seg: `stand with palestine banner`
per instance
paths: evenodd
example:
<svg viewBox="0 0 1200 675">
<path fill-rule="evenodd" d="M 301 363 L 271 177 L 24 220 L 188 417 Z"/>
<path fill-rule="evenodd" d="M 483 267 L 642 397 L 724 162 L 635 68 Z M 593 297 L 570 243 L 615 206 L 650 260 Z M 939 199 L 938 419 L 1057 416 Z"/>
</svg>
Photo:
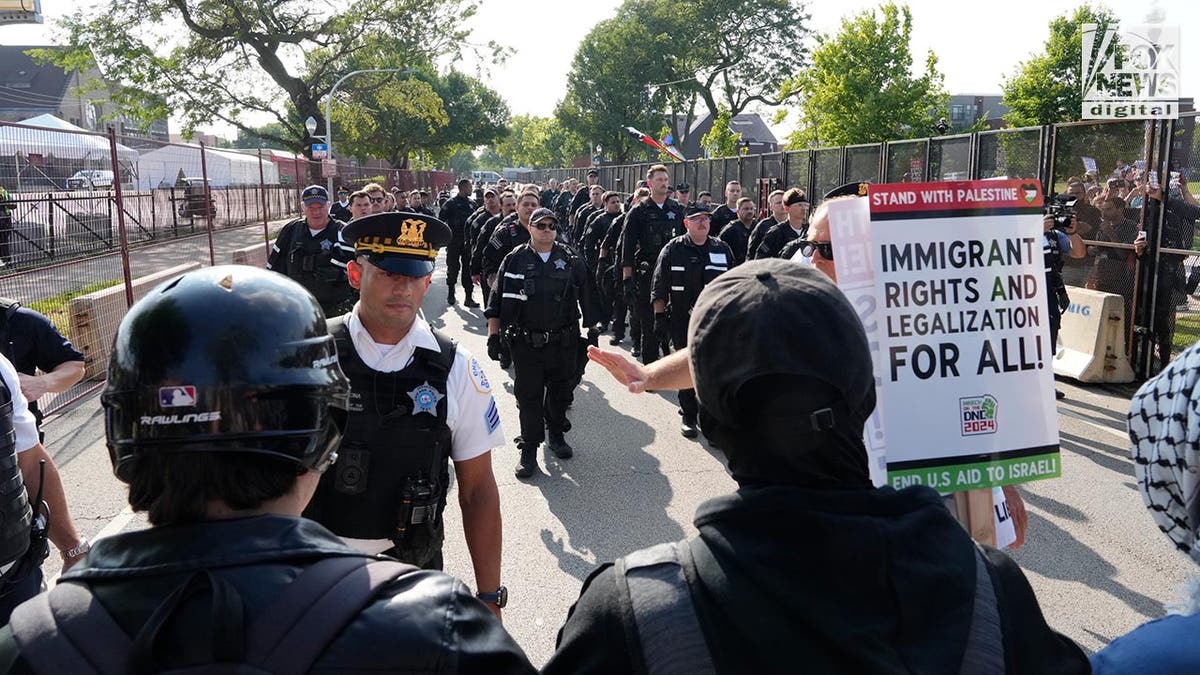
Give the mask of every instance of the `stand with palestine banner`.
<svg viewBox="0 0 1200 675">
<path fill-rule="evenodd" d="M 965 493 L 973 535 L 985 514 L 991 531 L 993 487 L 1061 476 L 1047 296 L 1043 250 L 1042 195 L 1036 180 L 988 180 L 959 182 L 869 185 L 866 198 L 829 203 L 830 232 L 837 261 L 838 284 L 859 312 L 871 344 L 879 405 L 865 433 L 875 479 L 898 488 L 924 484 L 944 494 Z"/>
</svg>

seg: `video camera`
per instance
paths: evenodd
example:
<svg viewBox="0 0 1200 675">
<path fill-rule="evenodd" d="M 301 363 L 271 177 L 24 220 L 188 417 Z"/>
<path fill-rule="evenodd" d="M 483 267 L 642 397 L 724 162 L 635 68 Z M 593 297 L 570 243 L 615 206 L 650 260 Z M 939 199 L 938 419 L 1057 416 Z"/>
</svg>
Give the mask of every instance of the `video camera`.
<svg viewBox="0 0 1200 675">
<path fill-rule="evenodd" d="M 1076 214 L 1076 208 L 1077 197 L 1067 194 L 1057 194 L 1046 197 L 1044 204 L 1044 215 L 1054 217 L 1054 228 L 1066 232 L 1070 226 L 1072 219 Z"/>
</svg>

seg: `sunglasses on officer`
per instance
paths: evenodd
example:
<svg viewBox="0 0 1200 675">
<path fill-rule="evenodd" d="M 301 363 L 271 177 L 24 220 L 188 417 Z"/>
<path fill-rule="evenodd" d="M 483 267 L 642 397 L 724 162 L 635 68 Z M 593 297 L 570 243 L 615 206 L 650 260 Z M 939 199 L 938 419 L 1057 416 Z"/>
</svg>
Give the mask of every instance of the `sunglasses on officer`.
<svg viewBox="0 0 1200 675">
<path fill-rule="evenodd" d="M 554 231 L 558 229 L 558 226 L 556 222 L 552 220 L 545 220 L 533 223 L 534 227 L 540 230 L 549 230 Z"/>
<path fill-rule="evenodd" d="M 801 251 L 804 256 L 809 258 L 813 257 L 814 252 L 819 252 L 822 257 L 828 260 L 833 260 L 833 251 L 831 242 L 822 242 L 806 241 L 801 244 Z"/>
</svg>

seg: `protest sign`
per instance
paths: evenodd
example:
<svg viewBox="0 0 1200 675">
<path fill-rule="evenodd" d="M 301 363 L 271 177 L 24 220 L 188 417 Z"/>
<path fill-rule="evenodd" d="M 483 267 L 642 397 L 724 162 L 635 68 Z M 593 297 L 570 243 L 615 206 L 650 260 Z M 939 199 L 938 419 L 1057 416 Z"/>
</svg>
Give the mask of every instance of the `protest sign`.
<svg viewBox="0 0 1200 675">
<path fill-rule="evenodd" d="M 867 425 L 868 449 L 885 448 L 889 483 L 897 488 L 917 483 L 948 493 L 1060 476 L 1056 408 L 1053 390 L 1042 240 L 1041 191 L 1035 180 L 872 185 L 867 199 L 829 203 L 831 237 L 838 255 L 838 283 L 859 312 L 871 343 L 879 395 L 878 420 Z"/>
<path fill-rule="evenodd" d="M 1096 160 L 1091 157 L 1082 156 L 1081 159 L 1082 159 L 1085 170 L 1090 172 L 1097 173 L 1098 171 Z"/>
</svg>

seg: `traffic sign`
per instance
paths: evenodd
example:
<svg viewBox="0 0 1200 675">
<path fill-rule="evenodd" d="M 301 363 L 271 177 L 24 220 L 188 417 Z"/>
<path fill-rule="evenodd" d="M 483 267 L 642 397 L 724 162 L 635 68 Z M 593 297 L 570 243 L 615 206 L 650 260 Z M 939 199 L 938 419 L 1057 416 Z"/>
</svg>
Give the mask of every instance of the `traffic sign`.
<svg viewBox="0 0 1200 675">
<path fill-rule="evenodd" d="M 311 147 L 312 153 L 312 159 L 316 160 L 321 159 L 325 159 L 328 155 L 328 145 L 324 143 L 313 143 Z"/>
<path fill-rule="evenodd" d="M 333 177 L 338 175 L 338 171 L 337 162 L 332 159 L 324 159 L 322 162 L 322 178 L 328 178 Z"/>
</svg>

